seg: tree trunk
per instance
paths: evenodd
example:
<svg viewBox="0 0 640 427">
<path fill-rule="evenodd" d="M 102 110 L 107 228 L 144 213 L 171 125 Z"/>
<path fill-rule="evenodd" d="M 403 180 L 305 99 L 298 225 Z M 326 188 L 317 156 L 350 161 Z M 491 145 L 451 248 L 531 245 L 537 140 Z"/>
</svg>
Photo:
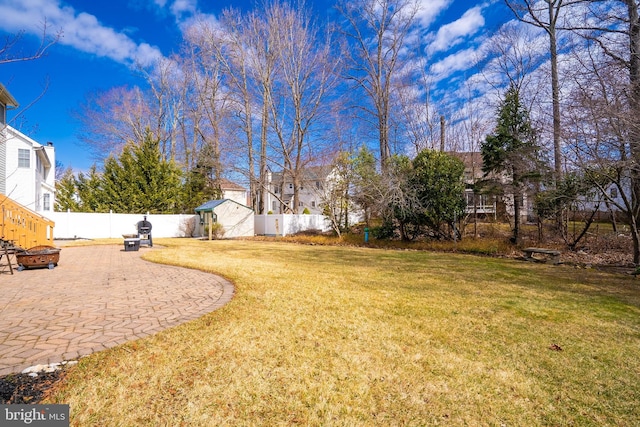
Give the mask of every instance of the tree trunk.
<svg viewBox="0 0 640 427">
<path fill-rule="evenodd" d="M 553 2 L 549 0 L 548 5 L 549 21 L 550 23 L 547 29 L 549 35 L 550 49 L 551 75 L 552 97 L 553 123 L 554 168 L 555 172 L 555 182 L 557 186 L 561 179 L 563 174 L 562 169 L 561 136 L 561 122 L 559 92 L 558 63 L 556 28 L 556 22 L 559 12 L 560 6 L 555 7 Z"/>
<path fill-rule="evenodd" d="M 631 168 L 630 175 L 632 190 L 632 211 L 630 217 L 632 236 L 634 244 L 633 255 L 634 263 L 640 266 L 640 171 L 638 167 L 640 164 L 640 127 L 637 121 L 640 116 L 640 20 L 638 12 L 638 3 L 634 0 L 624 0 L 628 7 L 629 19 L 629 37 L 630 57 L 629 61 L 630 87 L 630 96 L 631 122 L 629 127 L 630 143 L 630 150 L 633 163 L 635 167 Z"/>
<path fill-rule="evenodd" d="M 516 184 L 514 186 L 513 198 L 514 197 L 513 203 L 514 209 L 514 222 L 513 237 L 512 239 L 514 244 L 520 244 L 521 237 L 520 234 L 520 221 L 521 201 L 520 203 L 521 197 L 521 192 L 520 185 Z M 514 181 L 517 179 L 514 175 Z"/>
<path fill-rule="evenodd" d="M 267 178 L 267 131 L 269 115 L 268 106 L 268 95 L 265 87 L 263 97 L 263 104 L 261 128 L 260 149 L 260 155 L 259 166 L 260 170 L 259 185 L 260 189 L 258 210 L 259 214 L 265 214 L 265 201 L 267 193 L 267 189 L 266 186 L 269 185 Z"/>
</svg>

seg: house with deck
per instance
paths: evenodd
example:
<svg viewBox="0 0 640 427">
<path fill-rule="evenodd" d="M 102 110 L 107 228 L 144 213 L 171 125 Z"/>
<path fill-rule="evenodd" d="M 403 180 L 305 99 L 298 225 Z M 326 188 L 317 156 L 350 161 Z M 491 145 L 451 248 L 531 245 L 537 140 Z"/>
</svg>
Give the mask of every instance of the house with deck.
<svg viewBox="0 0 640 427">
<path fill-rule="evenodd" d="M 41 144 L 9 125 L 7 118 L 7 111 L 18 107 L 18 103 L 2 84 L 0 84 L 0 193 L 32 211 L 45 215 L 53 210 L 55 203 L 55 151 L 53 143 Z"/>
<path fill-rule="evenodd" d="M 486 177 L 481 167 L 483 166 L 482 155 L 480 152 L 452 152 L 451 154 L 461 160 L 464 164 L 465 199 L 467 204 L 466 209 L 466 214 L 475 216 L 479 218 L 492 219 L 496 219 L 499 217 L 513 217 L 514 213 L 513 202 L 515 196 L 507 191 L 500 194 L 490 191 L 490 186 L 485 184 L 497 183 L 503 186 L 509 183 L 506 176 L 491 174 Z M 521 221 L 526 221 L 533 215 L 533 198 L 525 192 L 521 201 Z"/>
<path fill-rule="evenodd" d="M 7 111 L 18 107 L 18 102 L 0 82 L 0 241 L 5 249 L 8 245 L 28 248 L 38 245 L 52 245 L 54 223 L 45 216 L 52 213 L 55 200 L 55 151 L 52 143 L 42 145 L 9 125 L 7 118 Z"/>
</svg>

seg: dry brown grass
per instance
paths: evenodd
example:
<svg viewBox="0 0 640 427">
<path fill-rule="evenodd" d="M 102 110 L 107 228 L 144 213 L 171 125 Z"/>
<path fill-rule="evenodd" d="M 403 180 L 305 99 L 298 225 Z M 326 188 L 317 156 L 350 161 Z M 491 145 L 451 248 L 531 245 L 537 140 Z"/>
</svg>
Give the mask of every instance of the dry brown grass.
<svg viewBox="0 0 640 427">
<path fill-rule="evenodd" d="M 176 328 L 84 358 L 52 396 L 50 401 L 71 404 L 72 425 L 128 426 L 139 425 L 360 425 L 634 425 L 640 412 L 640 288 L 633 278 L 584 270 L 466 255 L 248 241 L 199 241 L 183 239 L 157 239 L 168 248 L 147 252 L 148 259 L 216 272 L 232 280 L 237 286 L 235 298 L 224 308 Z"/>
<path fill-rule="evenodd" d="M 501 237 L 486 237 L 479 239 L 469 237 L 456 242 L 449 240 L 419 240 L 415 241 L 387 240 L 379 240 L 372 238 L 365 244 L 363 234 L 344 234 L 339 237 L 327 234 L 311 235 L 300 234 L 302 235 L 289 236 L 277 238 L 277 241 L 313 245 L 359 247 L 383 249 L 410 250 L 466 253 L 486 255 L 500 255 L 511 254 L 515 248 L 509 243 L 507 238 Z M 272 237 L 257 238 L 253 240 L 266 241 L 274 241 Z"/>
</svg>

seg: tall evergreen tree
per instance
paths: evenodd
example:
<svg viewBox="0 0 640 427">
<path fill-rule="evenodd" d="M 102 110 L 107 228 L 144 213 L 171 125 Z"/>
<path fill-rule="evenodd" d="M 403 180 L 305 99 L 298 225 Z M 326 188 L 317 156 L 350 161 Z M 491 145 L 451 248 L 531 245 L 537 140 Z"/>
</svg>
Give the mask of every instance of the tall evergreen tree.
<svg viewBox="0 0 640 427">
<path fill-rule="evenodd" d="M 183 186 L 181 197 L 181 212 L 192 212 L 195 208 L 208 201 L 222 198 L 222 192 L 218 183 L 217 186 L 213 173 L 213 169 L 209 166 L 198 164 L 187 173 Z"/>
<path fill-rule="evenodd" d="M 95 163 L 86 175 L 81 172 L 78 175 L 76 183 L 80 205 L 79 207 L 81 212 L 108 212 L 109 208 L 104 205 L 101 194 L 102 178 L 98 172 Z"/>
<path fill-rule="evenodd" d="M 94 196 L 100 201 L 101 210 L 111 210 L 122 213 L 172 213 L 180 211 L 180 203 L 182 186 L 180 170 L 172 160 L 165 160 L 161 153 L 159 139 L 153 136 L 151 132 L 147 131 L 143 141 L 138 145 L 131 143 L 127 144 L 118 158 L 109 157 L 105 162 L 99 188 L 95 188 Z"/>
<path fill-rule="evenodd" d="M 136 212 L 136 208 L 132 205 L 136 204 L 137 192 L 131 190 L 135 184 L 131 176 L 127 176 L 125 169 L 121 163 L 122 160 L 131 157 L 131 148 L 129 144 L 123 150 L 120 156 L 120 161 L 113 156 L 108 157 L 105 161 L 102 176 L 101 185 L 99 191 L 99 197 L 103 204 L 110 210 L 120 213 L 131 213 Z"/>
<path fill-rule="evenodd" d="M 68 210 L 76 212 L 80 211 L 80 206 L 77 188 L 76 179 L 71 168 L 67 168 L 62 175 L 56 182 L 56 194 L 55 211 L 59 212 L 63 212 Z"/>
<path fill-rule="evenodd" d="M 491 173 L 504 176 L 507 180 L 506 185 L 513 197 L 514 223 L 512 240 L 517 244 L 520 240 L 520 218 L 526 184 L 535 178 L 540 176 L 539 147 L 536 140 L 536 133 L 532 125 L 528 111 L 521 102 L 519 90 L 512 84 L 505 94 L 500 106 L 496 126 L 493 134 L 488 135 L 481 147 L 481 151 L 485 176 Z"/>
<path fill-rule="evenodd" d="M 137 212 L 168 213 L 176 212 L 179 206 L 181 187 L 181 172 L 173 160 L 165 160 L 161 153 L 159 139 L 153 136 L 148 130 L 141 145 L 132 146 L 131 157 L 120 158 L 126 177 L 131 176 L 133 185 L 132 192 L 137 192 L 136 203 L 132 206 Z"/>
</svg>

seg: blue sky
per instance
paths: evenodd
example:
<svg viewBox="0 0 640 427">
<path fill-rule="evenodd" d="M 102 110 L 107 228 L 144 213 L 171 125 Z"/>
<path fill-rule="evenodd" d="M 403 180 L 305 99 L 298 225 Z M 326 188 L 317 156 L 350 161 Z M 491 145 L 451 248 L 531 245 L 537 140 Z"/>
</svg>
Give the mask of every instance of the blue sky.
<svg viewBox="0 0 640 427">
<path fill-rule="evenodd" d="M 24 37 L 17 48 L 27 54 L 37 46 L 45 20 L 50 34 L 62 31 L 61 40 L 49 50 L 46 57 L 34 61 L 0 64 L 0 80 L 21 105 L 19 112 L 39 96 L 47 80 L 49 87 L 41 99 L 23 112 L 13 125 L 40 143 L 54 142 L 57 160 L 76 171 L 88 169 L 95 161 L 78 140 L 79 126 L 70 113 L 78 108 L 88 93 L 117 86 L 139 84 L 132 71 L 133 62 L 151 63 L 156 58 L 169 55 L 180 47 L 182 30 L 198 15 L 207 15 L 211 20 L 224 9 L 231 6 L 242 9 L 252 8 L 254 3 L 247 1 L 209 0 L 0 0 L 0 36 L 3 40 L 24 30 Z M 475 73 L 472 67 L 481 44 L 499 25 L 513 18 L 501 0 L 422 0 L 424 6 L 419 18 L 429 58 L 429 71 L 442 87 L 459 83 L 460 79 Z M 332 16 L 333 0 L 317 0 L 307 2 L 318 16 Z M 9 111 L 9 120 L 16 114 Z"/>
</svg>

